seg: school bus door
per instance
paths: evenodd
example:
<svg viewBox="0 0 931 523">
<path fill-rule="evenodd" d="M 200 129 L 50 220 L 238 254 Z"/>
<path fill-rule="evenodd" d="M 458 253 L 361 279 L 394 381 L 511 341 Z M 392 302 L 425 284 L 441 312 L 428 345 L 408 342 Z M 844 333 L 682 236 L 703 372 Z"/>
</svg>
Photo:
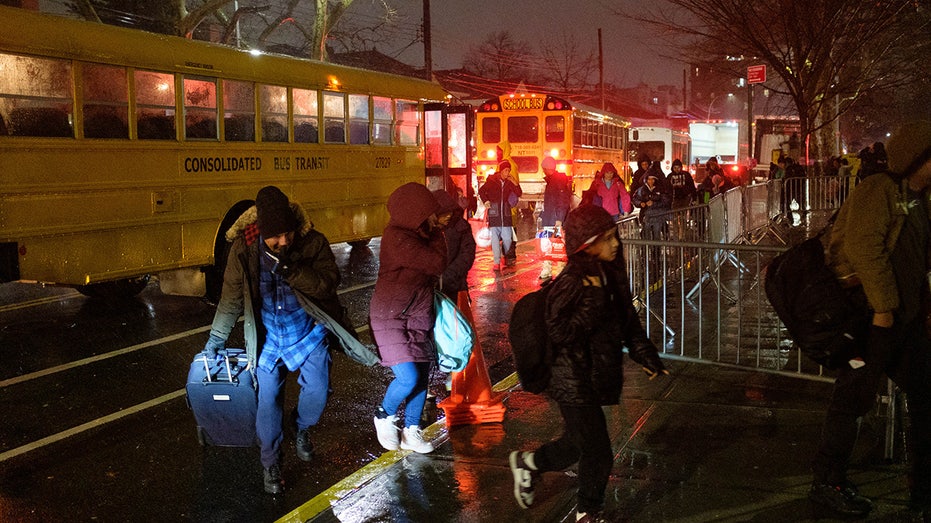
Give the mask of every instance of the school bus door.
<svg viewBox="0 0 931 523">
<path fill-rule="evenodd" d="M 471 106 L 465 105 L 452 106 L 444 103 L 425 104 L 424 131 L 425 135 L 424 149 L 425 153 L 426 185 L 430 190 L 445 189 L 455 198 L 465 198 L 470 203 L 474 198 L 472 167 L 472 149 L 471 140 L 473 124 L 473 111 Z"/>
</svg>

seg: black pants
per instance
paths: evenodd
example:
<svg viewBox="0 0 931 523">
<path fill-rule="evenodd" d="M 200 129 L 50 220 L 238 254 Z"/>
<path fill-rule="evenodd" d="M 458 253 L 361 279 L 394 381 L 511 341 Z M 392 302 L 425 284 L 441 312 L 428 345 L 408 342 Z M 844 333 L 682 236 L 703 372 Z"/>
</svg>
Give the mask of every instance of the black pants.
<svg viewBox="0 0 931 523">
<path fill-rule="evenodd" d="M 597 512 L 603 509 L 604 494 L 613 464 L 613 455 L 604 412 L 600 406 L 591 406 L 559 405 L 564 422 L 564 432 L 560 438 L 543 445 L 534 452 L 534 462 L 540 472 L 553 471 L 560 471 L 578 462 L 579 487 L 578 492 L 578 512 Z"/>
<path fill-rule="evenodd" d="M 841 369 L 836 381 L 822 432 L 821 444 L 813 462 L 814 479 L 818 482 L 837 484 L 846 481 L 846 472 L 856 439 L 858 418 L 868 413 L 872 408 L 884 375 L 893 379 L 907 394 L 910 423 L 908 436 L 912 466 L 911 494 L 913 503 L 931 508 L 931 344 L 924 332 L 924 326 L 920 320 L 907 325 L 890 328 L 872 327 L 867 343 L 864 367 L 857 369 L 846 366 Z"/>
</svg>

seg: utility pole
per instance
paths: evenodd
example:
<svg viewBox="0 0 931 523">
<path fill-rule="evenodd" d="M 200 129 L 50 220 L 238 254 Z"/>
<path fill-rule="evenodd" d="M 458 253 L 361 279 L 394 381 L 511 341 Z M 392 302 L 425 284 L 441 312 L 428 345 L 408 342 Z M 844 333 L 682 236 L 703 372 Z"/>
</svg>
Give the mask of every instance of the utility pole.
<svg viewBox="0 0 931 523">
<path fill-rule="evenodd" d="M 432 53 L 431 30 L 430 5 L 430 0 L 423 0 L 423 27 L 424 49 L 424 61 L 427 80 L 432 80 Z"/>
<path fill-rule="evenodd" d="M 748 159 L 752 159 L 755 158 L 754 153 L 754 126 L 755 124 L 753 114 L 753 84 L 748 81 L 747 85 L 748 93 L 747 97 L 748 117 L 747 135 L 748 141 Z"/>
<path fill-rule="evenodd" d="M 604 71 L 603 64 L 602 34 L 601 28 L 598 28 L 598 53 L 599 75 L 599 83 L 601 99 L 601 110 L 605 111 L 606 104 L 605 97 Z"/>
</svg>

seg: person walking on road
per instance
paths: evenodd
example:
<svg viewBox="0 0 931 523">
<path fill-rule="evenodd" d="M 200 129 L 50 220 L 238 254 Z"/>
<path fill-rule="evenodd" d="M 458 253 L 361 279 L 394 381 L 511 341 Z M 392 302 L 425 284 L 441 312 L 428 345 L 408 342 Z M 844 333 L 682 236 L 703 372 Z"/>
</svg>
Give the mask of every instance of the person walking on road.
<svg viewBox="0 0 931 523">
<path fill-rule="evenodd" d="M 543 160 L 541 165 L 544 175 L 545 184 L 543 206 L 541 217 L 542 226 L 552 231 L 558 222 L 564 222 L 570 207 L 572 194 L 569 180 L 566 174 L 556 170 L 556 160 L 550 156 L 546 156 Z"/>
<path fill-rule="evenodd" d="M 592 203 L 603 208 L 617 221 L 623 216 L 632 212 L 631 197 L 626 188 L 623 180 L 619 177 L 615 166 L 610 162 L 605 162 L 600 172 L 600 176 L 594 178 L 588 191 L 593 195 Z"/>
<path fill-rule="evenodd" d="M 511 163 L 506 160 L 499 163 L 497 172 L 491 175 L 479 189 L 479 196 L 487 210 L 488 225 L 491 232 L 493 259 L 493 269 L 498 270 L 503 270 L 505 265 L 505 258 L 508 251 L 510 251 L 513 238 L 513 228 L 512 208 L 516 206 L 522 193 L 521 186 L 511 177 Z M 499 242 L 503 243 L 503 254 L 501 246 Z"/>
<path fill-rule="evenodd" d="M 281 446 L 283 439 L 283 403 L 285 378 L 289 371 L 301 371 L 298 380 L 301 390 L 298 398 L 296 452 L 301 461 L 311 461 L 314 448 L 308 432 L 320 419 L 328 398 L 330 359 L 327 329 L 305 309 L 307 302 L 312 302 L 334 318 L 341 318 L 344 311 L 336 293 L 340 278 L 339 269 L 327 238 L 316 230 L 300 206 L 291 202 L 279 188 L 267 185 L 258 192 L 255 205 L 242 214 L 226 234 L 227 241 L 232 242 L 226 267 L 221 296 L 204 351 L 213 359 L 223 347 L 240 316 L 244 314 L 244 334 L 249 366 L 255 369 L 258 392 L 256 431 L 260 444 L 265 492 L 279 495 L 284 489 L 281 472 Z"/>
<path fill-rule="evenodd" d="M 923 522 L 931 517 L 931 341 L 928 336 L 931 303 L 927 275 L 931 265 L 931 215 L 928 208 L 931 191 L 931 120 L 904 125 L 888 142 L 888 171 L 870 176 L 858 184 L 841 207 L 831 233 L 828 262 L 838 277 L 851 291 L 855 299 L 867 303 L 873 314 L 870 332 L 861 349 L 861 355 L 839 370 L 825 420 L 819 447 L 812 464 L 814 478 L 808 495 L 811 500 L 840 514 L 860 516 L 869 512 L 873 505 L 848 479 L 847 470 L 858 433 L 857 419 L 872 410 L 883 375 L 889 376 L 907 393 L 910 422 L 910 507 Z"/>
<path fill-rule="evenodd" d="M 456 301 L 459 292 L 468 291 L 468 274 L 475 260 L 476 245 L 470 225 L 464 218 L 464 209 L 447 193 L 441 190 L 437 190 L 433 192 L 440 207 L 438 218 L 438 223 L 443 232 L 446 242 L 448 263 L 440 278 L 441 289 L 451 300 Z"/>
<path fill-rule="evenodd" d="M 476 249 L 476 243 L 472 234 L 471 227 L 464 217 L 464 209 L 446 192 L 442 190 L 432 191 L 440 207 L 440 212 L 438 216 L 438 223 L 443 232 L 446 242 L 448 263 L 440 278 L 440 287 L 441 291 L 463 309 L 463 299 L 466 305 L 469 301 L 468 288 L 468 274 L 474 262 Z M 437 371 L 445 381 L 444 386 L 447 392 L 452 388 L 451 375 Z M 428 388 L 428 398 L 432 395 Z M 430 383 L 431 389 L 436 384 Z"/>
<path fill-rule="evenodd" d="M 572 195 L 570 183 L 566 174 L 556 170 L 556 160 L 550 156 L 546 156 L 543 160 L 541 166 L 544 173 L 545 186 L 544 193 L 543 209 L 540 215 L 543 230 L 538 232 L 547 237 L 552 237 L 559 234 L 559 230 L 569 211 Z M 544 259 L 539 279 L 543 281 L 549 280 L 553 273 L 553 261 L 549 259 Z"/>
<path fill-rule="evenodd" d="M 383 365 L 391 368 L 394 376 L 380 405 L 375 409 L 374 422 L 379 443 L 387 450 L 405 449 L 421 453 L 430 453 L 434 446 L 423 438 L 420 423 L 427 395 L 430 367 L 437 356 L 432 337 L 434 320 L 433 299 L 434 289 L 447 266 L 447 247 L 438 219 L 442 209 L 433 194 L 423 185 L 411 182 L 396 189 L 388 198 L 389 223 L 384 230 L 381 242 L 378 275 L 370 305 L 370 323 Z M 403 430 L 399 429 L 397 415 L 401 404 L 405 404 Z"/>
<path fill-rule="evenodd" d="M 624 260 L 614 219 L 608 212 L 598 206 L 584 205 L 570 212 L 565 223 L 565 238 L 569 261 L 565 269 L 551 284 L 545 307 L 545 321 L 553 352 L 550 381 L 546 391 L 558 404 L 564 423 L 564 432 L 560 438 L 545 444 L 533 451 L 513 451 L 508 458 L 513 477 L 515 499 L 522 508 L 530 508 L 534 499 L 534 484 L 542 472 L 562 470 L 577 462 L 579 483 L 576 521 L 601 521 L 605 491 L 614 459 L 603 406 L 619 404 L 623 381 L 623 351 L 626 346 L 632 359 L 640 364 L 651 377 L 668 374 L 655 346 L 648 338 L 633 304 Z"/>
</svg>

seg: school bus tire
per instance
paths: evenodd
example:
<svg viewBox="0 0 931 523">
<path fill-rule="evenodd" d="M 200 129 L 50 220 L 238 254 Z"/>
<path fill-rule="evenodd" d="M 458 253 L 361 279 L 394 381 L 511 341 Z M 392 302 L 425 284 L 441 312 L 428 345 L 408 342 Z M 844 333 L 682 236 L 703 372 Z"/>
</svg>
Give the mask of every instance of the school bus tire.
<svg viewBox="0 0 931 523">
<path fill-rule="evenodd" d="M 226 233 L 239 217 L 249 208 L 254 205 L 254 201 L 243 201 L 233 206 L 220 223 L 214 244 L 214 264 L 203 268 L 205 276 L 206 292 L 206 301 L 215 304 L 219 302 L 222 290 L 224 274 L 231 245 L 226 239 Z"/>
</svg>

